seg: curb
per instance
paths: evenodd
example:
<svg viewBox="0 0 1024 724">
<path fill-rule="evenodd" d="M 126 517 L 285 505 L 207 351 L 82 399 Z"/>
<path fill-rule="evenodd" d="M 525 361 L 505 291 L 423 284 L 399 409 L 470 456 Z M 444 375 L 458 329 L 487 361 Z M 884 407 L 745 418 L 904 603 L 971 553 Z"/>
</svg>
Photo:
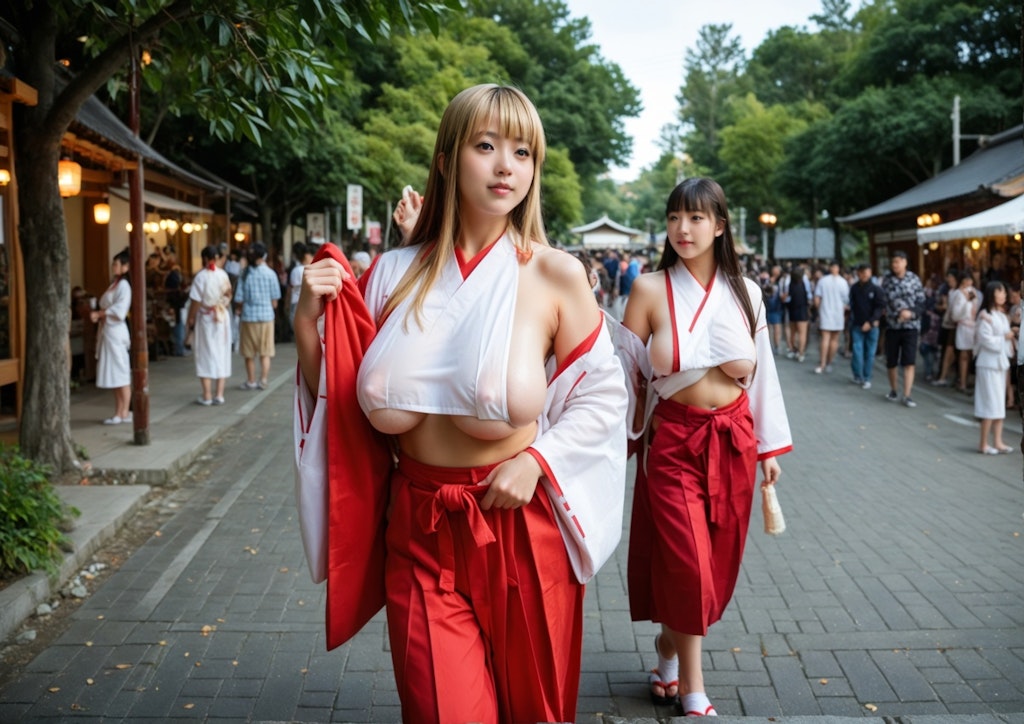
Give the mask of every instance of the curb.
<svg viewBox="0 0 1024 724">
<path fill-rule="evenodd" d="M 150 490 L 149 485 L 125 485 L 121 486 L 97 486 L 93 487 L 55 486 L 63 502 L 78 509 L 83 513 L 68 536 L 72 550 L 64 558 L 56 577 L 52 579 L 45 573 L 35 572 L 15 582 L 0 592 L 0 640 L 5 640 L 32 615 L 39 604 L 50 600 L 65 582 L 71 578 L 100 546 L 115 535 L 124 523 L 141 508 Z"/>
</svg>

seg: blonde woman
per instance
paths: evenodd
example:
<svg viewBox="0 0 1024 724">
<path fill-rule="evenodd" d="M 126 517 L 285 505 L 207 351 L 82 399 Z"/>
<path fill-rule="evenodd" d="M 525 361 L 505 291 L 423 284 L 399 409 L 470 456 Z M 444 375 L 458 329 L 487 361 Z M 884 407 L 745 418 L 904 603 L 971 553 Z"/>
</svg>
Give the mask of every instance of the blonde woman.
<svg viewBox="0 0 1024 724">
<path fill-rule="evenodd" d="M 398 463 L 390 479 L 384 584 L 393 663 L 405 722 L 521 722 L 574 721 L 581 661 L 583 583 L 616 545 L 621 524 L 625 444 L 623 375 L 585 272 L 574 257 L 548 247 L 540 212 L 540 171 L 546 149 L 543 129 L 533 104 L 514 88 L 481 84 L 457 94 L 442 117 L 421 209 L 403 247 L 381 255 L 358 282 L 378 330 L 359 366 L 355 393 L 370 424 L 393 441 Z M 316 320 L 354 280 L 339 261 L 325 257 L 306 267 L 294 324 L 305 398 L 310 405 L 333 358 L 329 327 L 323 347 Z M 586 548 L 604 537 L 606 545 L 595 556 Z M 328 378 L 325 399 L 331 402 L 335 381 Z"/>
</svg>

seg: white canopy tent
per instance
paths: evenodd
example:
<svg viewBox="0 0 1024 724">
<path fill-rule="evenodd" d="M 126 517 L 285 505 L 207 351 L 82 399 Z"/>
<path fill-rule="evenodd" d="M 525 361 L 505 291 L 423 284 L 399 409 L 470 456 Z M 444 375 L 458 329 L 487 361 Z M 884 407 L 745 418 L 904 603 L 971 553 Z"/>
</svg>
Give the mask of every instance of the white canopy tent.
<svg viewBox="0 0 1024 724">
<path fill-rule="evenodd" d="M 925 245 L 929 243 L 997 236 L 1011 236 L 1024 231 L 1024 194 L 992 208 L 964 218 L 931 227 L 918 229 L 917 236 L 919 245 Z"/>
</svg>

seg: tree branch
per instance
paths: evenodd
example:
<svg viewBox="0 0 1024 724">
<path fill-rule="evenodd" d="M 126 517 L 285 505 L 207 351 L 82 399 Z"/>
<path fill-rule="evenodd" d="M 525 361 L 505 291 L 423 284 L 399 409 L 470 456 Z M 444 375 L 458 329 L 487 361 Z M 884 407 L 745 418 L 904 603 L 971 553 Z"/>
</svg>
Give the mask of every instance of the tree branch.
<svg viewBox="0 0 1024 724">
<path fill-rule="evenodd" d="M 181 21 L 194 13 L 193 4 L 190 0 L 177 0 L 173 4 L 150 17 L 137 28 L 129 31 L 110 44 L 94 59 L 72 78 L 55 99 L 47 118 L 46 124 L 51 132 L 62 134 L 74 119 L 82 105 L 119 70 L 130 60 L 133 49 L 157 36 L 162 29 L 172 23 Z"/>
</svg>

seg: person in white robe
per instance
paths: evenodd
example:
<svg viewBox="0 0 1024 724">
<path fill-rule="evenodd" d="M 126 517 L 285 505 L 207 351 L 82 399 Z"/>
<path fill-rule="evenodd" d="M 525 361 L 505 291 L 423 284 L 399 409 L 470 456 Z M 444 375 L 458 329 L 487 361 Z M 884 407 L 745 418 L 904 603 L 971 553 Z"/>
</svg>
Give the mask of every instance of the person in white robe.
<svg viewBox="0 0 1024 724">
<path fill-rule="evenodd" d="M 131 304 L 131 287 L 128 281 L 129 267 L 129 253 L 126 249 L 115 256 L 112 263 L 112 282 L 100 299 L 98 309 L 91 312 L 91 321 L 100 324 L 97 335 L 97 357 L 98 361 L 96 384 L 97 388 L 114 390 L 115 412 L 113 416 L 104 420 L 104 424 L 114 425 L 133 421 L 130 409 L 131 391 L 130 337 L 126 320 Z"/>
<path fill-rule="evenodd" d="M 1013 351 L 1014 336 L 1007 316 L 1004 311 L 1008 294 L 1005 285 L 999 281 L 993 281 L 986 284 L 980 310 L 976 318 L 974 347 L 975 363 L 975 380 L 974 413 L 980 424 L 979 453 L 992 455 L 1012 453 L 1013 449 L 1004 442 L 1002 436 L 1006 407 L 1007 372 Z M 992 437 L 992 445 L 987 444 L 990 432 Z"/>
<path fill-rule="evenodd" d="M 191 287 L 189 312 L 187 324 L 191 338 L 197 376 L 200 378 L 202 393 L 195 402 L 204 406 L 224 404 L 224 390 L 226 381 L 231 375 L 231 348 L 232 342 L 230 304 L 232 297 L 232 286 L 228 274 L 216 264 L 218 252 L 217 246 L 211 245 L 204 248 L 201 253 L 204 268 L 194 277 Z"/>
</svg>

